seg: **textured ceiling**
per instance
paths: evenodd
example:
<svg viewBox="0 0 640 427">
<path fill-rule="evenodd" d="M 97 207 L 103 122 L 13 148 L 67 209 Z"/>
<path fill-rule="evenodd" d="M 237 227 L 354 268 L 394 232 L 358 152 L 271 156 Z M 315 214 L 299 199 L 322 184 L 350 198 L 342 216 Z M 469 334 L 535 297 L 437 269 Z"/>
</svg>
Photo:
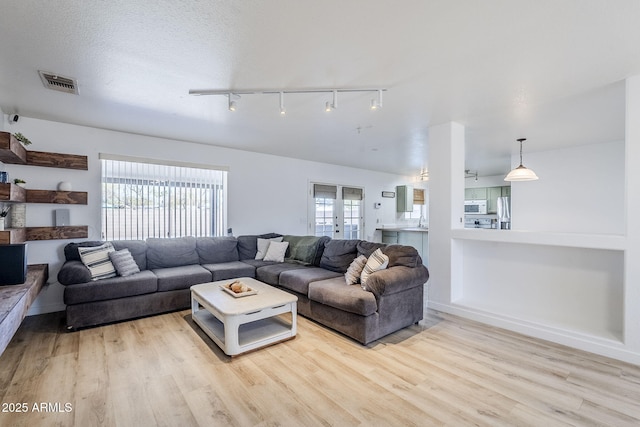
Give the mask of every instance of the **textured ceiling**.
<svg viewBox="0 0 640 427">
<path fill-rule="evenodd" d="M 555 147 L 619 140 L 624 137 L 624 77 L 640 73 L 640 2 L 633 0 L 580 0 L 394 1 L 368 0 L 305 2 L 295 0 L 259 2 L 245 0 L 209 1 L 145 0 L 75 1 L 5 0 L 0 5 L 0 109 L 26 116 L 409 175 L 428 165 L 428 126 L 454 120 L 467 126 L 467 167 L 484 175 L 507 172 L 510 154 L 517 152 L 516 137 L 529 138 L 524 151 L 546 150 Z M 287 116 L 280 116 L 278 95 L 242 96 L 234 113 L 228 111 L 225 96 L 188 96 L 189 89 L 298 88 L 331 88 L 336 87 L 385 87 L 383 110 L 369 111 L 370 94 L 345 94 L 339 97 L 339 108 L 327 114 L 323 110 L 329 94 L 286 95 Z M 45 90 L 36 71 L 49 71 L 78 79 L 80 96 Z"/>
</svg>

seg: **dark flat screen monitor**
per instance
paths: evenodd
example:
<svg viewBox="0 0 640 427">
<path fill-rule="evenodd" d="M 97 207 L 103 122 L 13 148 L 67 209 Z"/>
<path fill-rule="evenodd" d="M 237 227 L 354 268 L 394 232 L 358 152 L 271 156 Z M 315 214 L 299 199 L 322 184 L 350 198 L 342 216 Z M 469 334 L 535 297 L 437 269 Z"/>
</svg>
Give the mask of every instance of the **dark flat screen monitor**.
<svg viewBox="0 0 640 427">
<path fill-rule="evenodd" d="M 20 244 L 0 244 L 0 285 L 12 285 L 21 284 L 26 281 L 27 271 L 27 246 L 25 242 Z"/>
</svg>

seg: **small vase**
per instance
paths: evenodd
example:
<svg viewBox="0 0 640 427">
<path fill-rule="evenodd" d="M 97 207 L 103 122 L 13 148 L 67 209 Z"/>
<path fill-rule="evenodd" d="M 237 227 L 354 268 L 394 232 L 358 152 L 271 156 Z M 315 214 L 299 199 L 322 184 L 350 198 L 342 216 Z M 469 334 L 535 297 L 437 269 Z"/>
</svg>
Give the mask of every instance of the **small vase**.
<svg viewBox="0 0 640 427">
<path fill-rule="evenodd" d="M 0 231 L 4 231 L 5 227 L 5 219 L 6 218 L 2 217 L 0 219 Z"/>
<path fill-rule="evenodd" d="M 72 191 L 72 185 L 70 182 L 66 182 L 62 181 L 64 182 L 60 182 L 57 187 L 58 191 Z"/>
</svg>

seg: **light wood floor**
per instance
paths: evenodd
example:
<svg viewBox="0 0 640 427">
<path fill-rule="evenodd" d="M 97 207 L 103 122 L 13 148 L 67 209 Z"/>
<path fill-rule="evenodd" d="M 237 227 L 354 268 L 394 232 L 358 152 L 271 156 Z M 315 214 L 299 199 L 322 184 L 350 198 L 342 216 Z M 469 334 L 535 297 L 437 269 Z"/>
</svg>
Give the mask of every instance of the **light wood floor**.
<svg viewBox="0 0 640 427">
<path fill-rule="evenodd" d="M 232 359 L 224 355 L 191 321 L 189 311 L 184 311 L 70 333 L 64 331 L 64 316 L 59 313 L 28 317 L 0 359 L 0 394 L 3 410 L 11 410 L 10 404 L 27 403 L 27 413 L 0 412 L 0 426 L 192 426 L 355 426 L 432 426 L 596 425 L 617 426 L 640 425 L 640 368 L 450 316 L 432 313 L 420 323 L 365 347 L 300 316 L 297 338 Z M 44 402 L 52 412 L 35 412 L 32 405 Z"/>
</svg>

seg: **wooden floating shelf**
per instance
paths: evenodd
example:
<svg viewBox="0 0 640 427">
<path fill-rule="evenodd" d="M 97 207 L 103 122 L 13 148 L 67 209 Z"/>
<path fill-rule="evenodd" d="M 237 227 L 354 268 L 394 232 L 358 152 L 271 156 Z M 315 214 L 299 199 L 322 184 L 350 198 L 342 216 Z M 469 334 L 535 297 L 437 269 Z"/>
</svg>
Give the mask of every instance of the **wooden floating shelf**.
<svg viewBox="0 0 640 427">
<path fill-rule="evenodd" d="M 86 205 L 88 200 L 88 192 L 62 191 L 36 190 L 28 189 L 26 192 L 26 203 L 44 203 L 67 204 L 79 204 Z"/>
<path fill-rule="evenodd" d="M 0 201 L 9 202 L 24 202 L 26 198 L 26 190 L 18 185 L 7 183 L 0 183 Z"/>
<path fill-rule="evenodd" d="M 87 156 L 26 150 L 22 144 L 9 132 L 0 132 L 0 161 L 9 164 L 17 164 L 35 166 L 83 170 L 88 170 L 88 160 Z"/>
<path fill-rule="evenodd" d="M 82 170 L 88 170 L 88 160 L 87 156 L 67 154 L 42 152 L 38 151 L 27 151 L 26 165 L 59 168 Z"/>
<path fill-rule="evenodd" d="M 25 164 L 27 159 L 26 150 L 22 144 L 9 132 L 0 132 L 0 162 L 11 164 Z"/>
<path fill-rule="evenodd" d="M 57 240 L 83 238 L 88 238 L 88 226 L 56 226 L 52 227 L 36 227 L 16 228 L 6 229 L 0 232 L 0 244 L 6 244 L 21 243 L 27 241 L 52 240 Z"/>
<path fill-rule="evenodd" d="M 87 205 L 88 201 L 88 192 L 68 191 L 40 190 L 30 189 L 25 189 L 14 184 L 4 183 L 0 183 L 0 201 L 6 202 L 29 203 L 75 204 Z"/>
<path fill-rule="evenodd" d="M 7 244 L 20 243 L 25 242 L 26 238 L 26 228 L 8 228 L 0 232 L 0 244 Z"/>
<path fill-rule="evenodd" d="M 88 226 L 56 226 L 52 227 L 26 227 L 26 236 L 25 240 L 29 241 L 46 240 L 68 239 L 83 238 L 88 238 Z"/>
</svg>

